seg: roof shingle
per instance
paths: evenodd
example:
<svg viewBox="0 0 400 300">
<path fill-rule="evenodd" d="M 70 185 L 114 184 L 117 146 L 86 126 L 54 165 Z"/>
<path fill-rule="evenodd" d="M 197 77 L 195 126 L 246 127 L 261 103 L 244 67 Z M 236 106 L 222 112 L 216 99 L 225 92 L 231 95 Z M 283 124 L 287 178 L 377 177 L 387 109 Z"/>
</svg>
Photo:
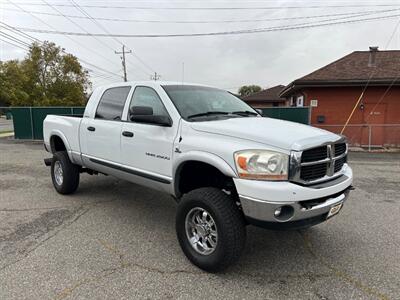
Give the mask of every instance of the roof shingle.
<svg viewBox="0 0 400 300">
<path fill-rule="evenodd" d="M 271 88 L 266 89 L 248 96 L 242 97 L 241 96 L 242 100 L 247 101 L 263 101 L 268 102 L 285 101 L 286 99 L 279 96 L 280 92 L 282 91 L 285 86 L 281 85 L 278 85 Z"/>
<path fill-rule="evenodd" d="M 297 87 L 325 85 L 358 85 L 367 83 L 372 84 L 387 84 L 393 82 L 400 83 L 400 50 L 394 50 L 378 51 L 355 51 L 317 70 L 296 80 L 291 83 L 281 92 L 281 96 L 287 95 L 289 91 Z M 374 60 L 370 61 L 371 55 L 375 55 Z"/>
</svg>

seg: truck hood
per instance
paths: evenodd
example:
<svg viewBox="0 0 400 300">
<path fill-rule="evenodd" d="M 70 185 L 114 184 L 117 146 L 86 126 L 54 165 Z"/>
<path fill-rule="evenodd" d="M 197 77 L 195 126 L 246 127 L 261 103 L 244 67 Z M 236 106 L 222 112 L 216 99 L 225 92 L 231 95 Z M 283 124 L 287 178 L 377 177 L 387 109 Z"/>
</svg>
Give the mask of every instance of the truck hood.
<svg viewBox="0 0 400 300">
<path fill-rule="evenodd" d="M 223 135 L 248 140 L 265 144 L 287 150 L 294 150 L 298 151 L 320 145 L 324 143 L 334 142 L 340 139 L 341 137 L 325 130 L 297 123 L 270 118 L 262 117 L 245 117 L 241 118 L 233 118 L 222 120 L 195 122 L 191 123 L 191 127 L 197 131 Z"/>
</svg>

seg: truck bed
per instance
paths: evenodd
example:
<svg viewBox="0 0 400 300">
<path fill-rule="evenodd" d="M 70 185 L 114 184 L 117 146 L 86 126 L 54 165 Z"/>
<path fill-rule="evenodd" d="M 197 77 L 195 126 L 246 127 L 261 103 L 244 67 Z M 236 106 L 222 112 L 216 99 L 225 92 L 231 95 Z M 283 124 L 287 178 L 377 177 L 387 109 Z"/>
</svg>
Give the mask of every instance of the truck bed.
<svg viewBox="0 0 400 300">
<path fill-rule="evenodd" d="M 72 151 L 80 153 L 79 135 L 79 130 L 82 118 L 82 115 L 70 115 L 66 116 L 58 115 L 47 115 L 44 121 L 43 126 L 43 133 L 44 139 L 46 146 L 50 147 L 50 137 L 53 135 L 59 136 L 70 151 Z"/>
</svg>

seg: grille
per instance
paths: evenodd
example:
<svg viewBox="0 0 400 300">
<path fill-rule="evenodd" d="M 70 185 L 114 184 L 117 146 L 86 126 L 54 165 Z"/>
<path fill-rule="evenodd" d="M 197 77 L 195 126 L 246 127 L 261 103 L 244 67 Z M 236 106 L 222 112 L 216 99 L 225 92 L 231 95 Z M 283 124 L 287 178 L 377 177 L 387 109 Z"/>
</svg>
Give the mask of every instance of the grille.
<svg viewBox="0 0 400 300">
<path fill-rule="evenodd" d="M 302 166 L 301 169 L 300 178 L 305 181 L 310 181 L 315 180 L 321 178 L 325 176 L 327 172 L 327 163 L 321 163 L 323 164 L 318 164 L 307 166 Z"/>
<path fill-rule="evenodd" d="M 335 150 L 334 154 L 335 152 L 335 157 L 339 156 L 345 153 L 346 151 L 346 144 L 344 143 L 338 143 L 340 144 L 335 144 Z"/>
<path fill-rule="evenodd" d="M 344 157 L 335 161 L 334 170 L 335 173 L 341 170 L 343 166 L 346 161 L 346 158 L 348 157 Z"/>
<path fill-rule="evenodd" d="M 326 157 L 327 159 L 327 146 L 323 146 L 315 148 L 314 148 L 307 150 L 303 152 L 301 162 L 311 162 L 325 159 Z"/>
<path fill-rule="evenodd" d="M 297 180 L 302 183 L 312 182 L 322 178 L 327 175 L 332 176 L 336 173 L 340 171 L 347 160 L 347 156 L 337 159 L 336 158 L 341 156 L 345 154 L 347 149 L 346 143 L 341 143 L 321 146 L 303 151 L 301 155 L 301 165 L 297 174 Z M 318 162 L 322 160 L 326 160 L 323 162 Z"/>
</svg>

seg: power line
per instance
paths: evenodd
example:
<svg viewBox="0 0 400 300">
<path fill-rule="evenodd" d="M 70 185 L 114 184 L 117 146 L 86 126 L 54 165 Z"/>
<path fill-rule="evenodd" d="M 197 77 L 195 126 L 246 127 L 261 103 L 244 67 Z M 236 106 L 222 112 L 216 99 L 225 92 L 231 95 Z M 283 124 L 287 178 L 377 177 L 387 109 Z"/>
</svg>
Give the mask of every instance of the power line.
<svg viewBox="0 0 400 300">
<path fill-rule="evenodd" d="M 136 57 L 137 60 L 143 64 L 141 65 L 143 65 L 148 68 L 151 72 L 155 72 L 153 68 L 152 68 L 142 59 L 134 52 L 131 53 L 131 54 Z M 145 72 L 147 75 L 148 73 L 142 69 L 144 73 Z"/>
<path fill-rule="evenodd" d="M 7 39 L 8 39 L 12 41 L 20 44 L 29 48 L 31 46 L 28 43 L 22 40 L 12 36 L 11 35 L 4 32 L 0 31 L 0 35 Z"/>
<path fill-rule="evenodd" d="M 17 4 L 16 4 L 9 0 L 5 0 L 8 2 L 18 8 L 18 9 L 27 13 L 40 22 L 53 29 L 56 30 L 56 28 L 42 20 L 42 19 L 36 16 L 23 8 Z M 114 64 L 114 62 L 111 62 L 108 58 L 101 54 L 87 47 L 83 44 L 75 40 L 71 37 L 67 36 L 68 39 L 84 48 L 111 63 Z M 13 28 L 12 29 L 22 33 L 25 35 L 30 37 L 36 41 L 37 41 L 42 44 L 42 41 L 27 34 L 18 29 L 3 22 L 0 22 L 2 24 L 3 24 L 9 28 Z M 102 68 L 96 66 L 80 58 L 77 58 L 81 61 L 98 69 L 103 70 L 103 72 L 111 73 L 113 73 Z M 118 73 L 113 75 L 115 75 L 119 77 Z M 64 50 L 62 51 L 66 53 Z"/>
<path fill-rule="evenodd" d="M 381 20 L 399 17 L 399 14 L 398 14 L 369 18 L 341 21 L 335 21 L 339 19 L 324 20 L 316 22 L 303 23 L 292 25 L 288 25 L 272 27 L 238 30 L 216 32 L 198 33 L 184 33 L 162 34 L 113 34 L 91 33 L 90 34 L 79 32 L 56 31 L 21 27 L 13 27 L 23 31 L 30 32 L 54 34 L 62 35 L 83 36 L 112 37 L 139 38 L 160 38 L 183 37 L 193 37 L 212 36 L 233 35 L 244 34 L 261 33 L 281 31 L 286 31 L 300 29 L 312 28 L 344 24 L 357 23 L 366 21 Z"/>
<path fill-rule="evenodd" d="M 40 40 L 36 38 L 13 27 L 5 23 L 0 21 L 0 27 L 7 29 L 18 35 L 28 39 L 34 42 L 37 42 L 41 43 L 41 41 Z"/>
<path fill-rule="evenodd" d="M 96 37 L 91 35 L 87 30 L 78 23 L 73 20 L 61 12 L 61 11 L 54 7 L 56 5 L 53 5 L 49 3 L 45 0 L 42 0 L 45 4 L 54 10 L 59 13 L 65 18 L 76 26 L 82 30 L 87 33 L 97 41 L 106 47 L 112 50 L 113 52 L 113 48 Z"/>
<path fill-rule="evenodd" d="M 74 7 L 87 17 L 98 27 L 103 31 L 108 34 L 110 34 L 110 33 L 101 23 L 96 20 L 86 11 L 77 4 L 74 0 L 70 0 L 70 1 L 74 6 Z M 126 61 L 132 65 L 129 60 L 125 58 L 125 52 L 124 48 L 125 46 L 123 42 L 118 39 L 114 37 L 113 38 L 114 40 L 122 46 L 123 46 L 123 60 L 124 76 L 125 82 L 127 77 L 126 70 Z M 147 66 L 139 57 L 135 54 L 135 57 Z M 130 50 L 126 52 L 127 53 L 132 53 L 132 51 Z M 143 72 L 146 74 L 147 76 L 147 72 Z"/>
<path fill-rule="evenodd" d="M 102 21 L 122 22 L 143 23 L 151 23 L 174 24 L 207 24 L 230 23 L 249 23 L 260 22 L 281 21 L 285 20 L 308 19 L 313 19 L 318 18 L 339 16 L 350 15 L 357 15 L 376 14 L 390 12 L 400 10 L 397 8 L 395 9 L 379 10 L 375 10 L 356 12 L 341 13 L 329 14 L 318 15 L 302 16 L 295 16 L 291 17 L 258 19 L 256 18 L 251 19 L 215 20 L 159 20 L 144 20 L 132 19 L 110 18 L 85 16 L 72 15 L 64 14 L 66 17 L 80 19 L 88 19 Z M 56 16 L 64 16 L 61 14 L 44 12 L 32 11 L 28 11 L 33 14 Z M 6 8 L 2 7 L 0 9 L 4 10 L 22 12 L 19 10 L 10 8 Z"/>
<path fill-rule="evenodd" d="M 377 69 L 377 65 L 372 71 L 370 74 L 368 79 L 365 85 L 350 114 L 340 133 L 340 134 L 344 134 L 343 133 L 350 121 L 357 107 L 362 100 L 363 96 L 367 89 L 374 74 Z M 389 86 L 381 98 L 375 106 L 371 112 L 372 113 L 380 102 L 381 102 L 386 94 L 394 84 L 400 75 L 400 73 L 398 73 L 398 74 Z M 388 41 L 385 46 L 385 49 L 387 49 L 395 34 L 400 24 L 400 18 L 399 20 L 395 26 L 393 31 Z M 381 60 L 383 59 L 382 57 Z"/>
<path fill-rule="evenodd" d="M 7 40 L 5 40 L 1 38 L 0 37 L 0 41 L 1 41 L 14 46 L 21 49 L 26 51 L 27 50 L 29 49 L 25 47 L 14 43 Z"/>
<path fill-rule="evenodd" d="M 298 5 L 294 6 L 257 6 L 251 7 L 247 6 L 235 7 L 177 7 L 166 7 L 132 6 L 121 6 L 99 5 L 81 5 L 81 7 L 89 8 L 112 9 L 125 9 L 148 10 L 271 10 L 304 9 L 331 8 L 349 8 L 372 7 L 391 7 L 400 6 L 400 4 L 359 4 L 355 5 L 314 5 L 302 6 Z M 26 6 L 44 6 L 44 4 L 38 3 L 19 3 Z M 54 6 L 61 7 L 74 7 L 70 4 L 53 4 Z"/>
</svg>

